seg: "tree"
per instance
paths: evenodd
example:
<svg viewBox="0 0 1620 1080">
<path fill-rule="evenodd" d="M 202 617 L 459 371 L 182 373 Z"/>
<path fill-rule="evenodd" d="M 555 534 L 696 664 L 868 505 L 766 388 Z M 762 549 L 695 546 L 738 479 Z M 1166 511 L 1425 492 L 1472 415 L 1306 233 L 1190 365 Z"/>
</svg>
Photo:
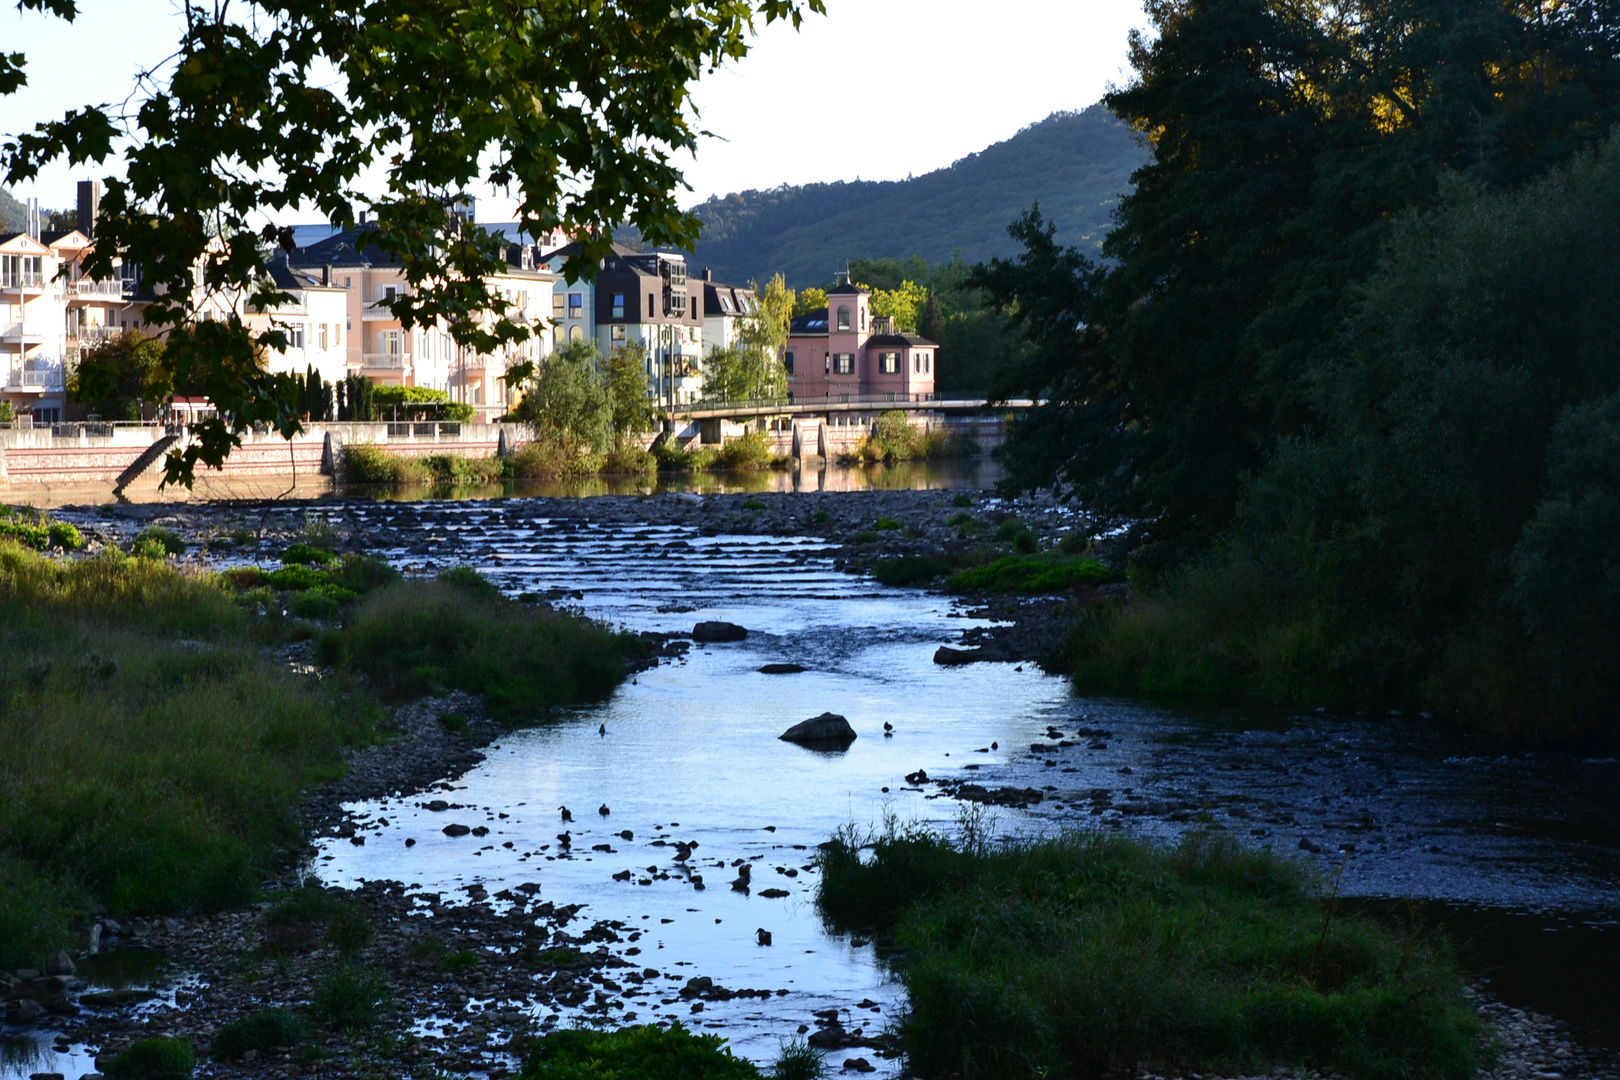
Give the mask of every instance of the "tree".
<svg viewBox="0 0 1620 1080">
<path fill-rule="evenodd" d="M 793 317 L 797 317 L 819 309 L 826 308 L 828 303 L 826 291 L 822 288 L 808 287 L 797 292 L 793 309 Z"/>
<path fill-rule="evenodd" d="M 141 403 L 160 400 L 166 391 L 163 342 L 128 329 L 116 337 L 99 342 L 87 349 L 67 379 L 67 393 L 70 398 L 85 405 L 88 410 L 109 420 L 141 420 Z"/>
<path fill-rule="evenodd" d="M 526 339 L 533 329 L 505 318 L 505 302 L 485 281 L 504 266 L 503 239 L 456 213 L 456 200 L 478 180 L 516 191 L 521 228 L 532 235 L 560 226 L 584 240 L 565 272 L 588 280 L 610 250 L 613 227 L 630 221 L 650 243 L 690 247 L 698 236 L 698 220 L 675 202 L 681 178 L 671 159 L 697 145 L 689 92 L 698 73 L 745 54 L 755 25 L 824 11 L 823 0 L 692 0 L 676 5 L 580 4 L 567 0 L 322 0 L 245 0 L 185 7 L 186 23 L 166 75 L 150 77 L 134 116 L 88 105 L 9 140 L 0 152 L 6 184 L 31 179 L 54 158 L 100 162 L 122 150 L 128 173 L 105 180 L 96 246 L 84 269 L 94 277 L 110 277 L 117 259 L 141 265 L 144 284 L 158 296 L 145 313 L 149 323 L 167 326 L 168 362 L 179 381 L 198 387 L 222 413 L 193 427 L 194 440 L 166 460 L 165 483 L 192 483 L 198 463 L 218 467 L 249 426 L 264 422 L 289 439 L 301 429 L 295 381 L 270 375 L 254 362 L 264 348 L 286 348 L 286 333 L 273 328 L 254 334 L 237 314 L 214 322 L 197 318 L 209 295 L 244 296 L 261 311 L 291 300 L 258 271 L 263 243 L 294 246 L 285 216 L 311 207 L 345 228 L 365 206 L 377 222 L 373 242 L 399 260 L 410 286 L 390 307 L 406 328 L 442 322 L 459 344 L 487 354 Z M 15 92 L 26 81 L 22 54 L 0 54 L 0 95 Z M 20 7 L 74 20 L 76 0 L 20 0 Z"/>
<path fill-rule="evenodd" d="M 795 306 L 795 292 L 787 287 L 781 274 L 772 277 L 763 289 L 751 282 L 756 294 L 757 309 L 737 320 L 737 340 L 728 347 L 711 350 L 704 358 L 704 397 L 714 400 L 727 401 L 781 398 L 787 395 L 787 372 L 780 356 L 788 336 Z"/>
<path fill-rule="evenodd" d="M 377 418 L 374 400 L 374 386 L 370 380 L 357 373 L 350 373 L 337 387 L 337 418 L 341 421 L 371 422 Z"/>
<path fill-rule="evenodd" d="M 928 290 L 910 279 L 902 281 L 895 289 L 880 289 L 862 285 L 871 292 L 870 309 L 875 315 L 893 317 L 898 332 L 916 332 L 923 309 L 928 297 Z"/>
<path fill-rule="evenodd" d="M 646 369 L 647 357 L 644 345 L 640 342 L 627 342 L 613 352 L 606 365 L 606 384 L 612 407 L 612 428 L 615 436 L 630 436 L 653 430 L 655 410 L 649 395 L 650 384 Z"/>
<path fill-rule="evenodd" d="M 530 425 L 537 441 L 549 442 L 561 449 L 566 457 L 573 459 L 602 452 L 609 445 L 614 409 L 597 346 L 590 340 L 569 341 L 543 360 L 517 409 L 518 420 Z"/>
<path fill-rule="evenodd" d="M 1593 142 L 1620 111 L 1620 65 L 1614 65 L 1617 29 L 1606 0 L 1583 0 L 1550 8 L 1493 0 L 1361 0 L 1328 6 L 1273 0 L 1152 0 L 1147 9 L 1154 29 L 1131 40 L 1135 81 L 1109 95 L 1107 104 L 1152 143 L 1153 160 L 1138 170 L 1099 263 L 1055 241 L 1050 222 L 1033 213 L 1013 226 L 1024 254 L 987 262 L 975 278 L 1027 333 L 1034 355 L 1022 389 L 1053 402 L 1012 444 L 1013 476 L 1025 486 L 1064 477 L 1091 509 L 1132 525 L 1142 559 L 1172 562 L 1215 542 L 1233 521 L 1245 483 L 1285 441 L 1303 436 L 1322 424 L 1316 390 L 1322 366 L 1337 347 L 1360 285 L 1377 265 L 1379 248 L 1403 210 L 1434 204 L 1446 174 L 1461 173 L 1489 189 L 1520 182 Z"/>
</svg>

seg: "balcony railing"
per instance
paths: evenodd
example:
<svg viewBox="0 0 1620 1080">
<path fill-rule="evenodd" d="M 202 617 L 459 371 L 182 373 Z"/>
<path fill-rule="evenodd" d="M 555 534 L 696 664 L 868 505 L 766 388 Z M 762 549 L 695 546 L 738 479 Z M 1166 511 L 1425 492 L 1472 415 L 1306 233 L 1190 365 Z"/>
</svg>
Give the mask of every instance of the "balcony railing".
<svg viewBox="0 0 1620 1080">
<path fill-rule="evenodd" d="M 364 353 L 363 358 L 363 368 L 394 370 L 403 370 L 411 365 L 410 355 L 405 353 Z"/>
<path fill-rule="evenodd" d="M 62 361 L 56 359 L 28 359 L 8 373 L 7 386 L 11 388 L 60 389 L 64 386 Z"/>
<path fill-rule="evenodd" d="M 16 274 L 10 274 L 0 277 L 0 288 L 7 288 L 44 289 L 47 278 L 44 274 L 20 273 Z"/>
<path fill-rule="evenodd" d="M 69 341 L 76 340 L 81 344 L 88 344 L 117 339 L 124 331 L 117 327 L 96 326 L 80 327 L 69 326 L 67 334 Z"/>
<path fill-rule="evenodd" d="M 136 282 L 132 280 L 115 280 L 105 281 L 82 279 L 68 284 L 69 295 L 84 297 L 95 297 L 126 298 L 133 296 L 136 290 Z"/>
<path fill-rule="evenodd" d="M 15 339 L 19 337 L 28 338 L 41 338 L 51 336 L 60 324 L 48 324 L 39 320 L 30 322 L 14 322 L 0 326 L 0 338 Z"/>
</svg>

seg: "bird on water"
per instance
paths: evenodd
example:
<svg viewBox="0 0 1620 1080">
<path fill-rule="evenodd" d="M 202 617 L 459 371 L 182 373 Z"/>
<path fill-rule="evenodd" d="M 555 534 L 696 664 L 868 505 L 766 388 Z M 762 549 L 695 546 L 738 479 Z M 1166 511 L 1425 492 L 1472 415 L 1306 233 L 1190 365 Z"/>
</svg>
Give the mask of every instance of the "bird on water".
<svg viewBox="0 0 1620 1080">
<path fill-rule="evenodd" d="M 600 815 L 604 817 L 608 816 L 611 812 L 608 806 L 605 803 L 600 806 L 598 811 Z"/>
<path fill-rule="evenodd" d="M 560 815 L 563 822 L 571 822 L 574 820 L 572 814 L 566 806 L 559 806 Z"/>
</svg>

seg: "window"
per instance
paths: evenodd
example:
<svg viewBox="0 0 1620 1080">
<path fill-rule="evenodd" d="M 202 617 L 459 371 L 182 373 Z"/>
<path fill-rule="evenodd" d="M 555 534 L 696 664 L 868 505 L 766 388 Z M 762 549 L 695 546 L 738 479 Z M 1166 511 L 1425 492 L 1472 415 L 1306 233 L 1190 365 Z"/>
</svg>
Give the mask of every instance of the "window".
<svg viewBox="0 0 1620 1080">
<path fill-rule="evenodd" d="M 582 328 L 577 324 L 570 327 L 568 333 L 568 340 L 571 342 L 580 341 L 583 337 Z"/>
<path fill-rule="evenodd" d="M 625 316 L 626 298 L 626 294 L 618 293 L 620 294 L 612 294 L 612 306 L 611 317 L 615 319 L 623 319 Z"/>
<path fill-rule="evenodd" d="M 851 353 L 840 353 L 835 355 L 835 373 L 842 375 L 852 374 L 854 369 L 854 355 Z"/>
<path fill-rule="evenodd" d="M 390 302 L 398 298 L 399 292 L 399 287 L 395 285 L 380 286 L 380 301 L 384 303 Z"/>
<path fill-rule="evenodd" d="M 342 346 L 342 334 L 340 328 L 333 324 L 332 331 L 332 343 L 334 348 Z"/>
<path fill-rule="evenodd" d="M 849 331 L 851 327 L 850 309 L 846 306 L 840 306 L 837 310 L 837 329 L 840 331 Z"/>
<path fill-rule="evenodd" d="M 733 311 L 733 305 L 731 297 L 723 292 L 720 296 L 721 307 L 724 312 L 729 313 Z"/>
<path fill-rule="evenodd" d="M 885 374 L 893 374 L 897 373 L 898 367 L 898 352 L 892 351 L 885 351 L 880 354 L 880 364 L 881 372 Z"/>
<path fill-rule="evenodd" d="M 318 324 L 317 337 L 317 346 L 320 350 L 324 351 L 329 348 L 329 324 Z"/>
<path fill-rule="evenodd" d="M 860 329 L 864 332 L 867 328 L 866 324 L 867 320 L 867 311 L 863 306 L 860 310 Z"/>
<path fill-rule="evenodd" d="M 44 280 L 42 256 L 0 255 L 0 284 L 9 287 L 24 287 L 35 288 L 43 286 Z"/>
<path fill-rule="evenodd" d="M 626 327 L 624 324 L 612 324 L 610 332 L 610 337 L 613 342 L 623 342 L 627 340 Z"/>
<path fill-rule="evenodd" d="M 288 332 L 289 347 L 302 350 L 306 347 L 306 324 L 298 323 L 290 326 Z"/>
<path fill-rule="evenodd" d="M 582 293 L 568 293 L 568 317 L 572 319 L 578 319 L 582 317 L 583 301 Z"/>
<path fill-rule="evenodd" d="M 924 356 L 924 373 L 931 373 L 931 354 L 925 353 Z"/>
<path fill-rule="evenodd" d="M 786 350 L 784 357 L 784 365 L 789 375 L 793 374 L 795 359 L 795 354 L 793 350 Z"/>
<path fill-rule="evenodd" d="M 403 355 L 403 332 L 398 330 L 385 330 L 377 332 L 377 344 L 378 352 L 388 356 L 396 357 Z"/>
<path fill-rule="evenodd" d="M 656 312 L 655 297 L 653 293 L 649 293 L 647 297 L 647 306 L 643 314 L 644 318 L 649 320 L 653 318 Z"/>
<path fill-rule="evenodd" d="M 553 317 L 559 319 L 564 316 L 565 295 L 562 293 L 554 293 L 553 298 Z"/>
</svg>

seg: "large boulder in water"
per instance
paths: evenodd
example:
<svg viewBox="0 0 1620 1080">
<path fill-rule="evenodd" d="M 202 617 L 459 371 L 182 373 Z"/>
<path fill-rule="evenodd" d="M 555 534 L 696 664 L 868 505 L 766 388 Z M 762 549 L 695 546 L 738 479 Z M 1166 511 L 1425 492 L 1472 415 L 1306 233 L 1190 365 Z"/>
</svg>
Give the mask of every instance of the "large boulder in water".
<svg viewBox="0 0 1620 1080">
<path fill-rule="evenodd" d="M 735 624 L 721 621 L 705 621 L 696 624 L 692 632 L 692 637 L 695 642 L 702 643 L 729 642 L 744 640 L 749 632 L 745 628 Z"/>
<path fill-rule="evenodd" d="M 802 745 L 823 748 L 833 746 L 845 747 L 856 739 L 857 735 L 843 716 L 827 712 L 792 726 L 779 737 L 783 741 L 793 742 Z"/>
</svg>

